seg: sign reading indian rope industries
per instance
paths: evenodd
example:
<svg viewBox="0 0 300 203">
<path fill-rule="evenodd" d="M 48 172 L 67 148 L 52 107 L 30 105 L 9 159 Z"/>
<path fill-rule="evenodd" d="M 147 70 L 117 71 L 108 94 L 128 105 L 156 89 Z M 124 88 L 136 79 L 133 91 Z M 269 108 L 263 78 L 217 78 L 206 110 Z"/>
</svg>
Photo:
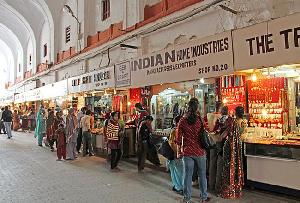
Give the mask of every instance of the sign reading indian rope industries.
<svg viewBox="0 0 300 203">
<path fill-rule="evenodd" d="M 173 49 L 164 50 L 141 58 L 135 59 L 130 62 L 131 70 L 131 85 L 135 87 L 151 85 L 165 83 L 169 83 L 192 80 L 203 78 L 217 77 L 220 76 L 233 73 L 233 60 L 231 36 L 231 31 L 200 39 L 191 41 L 185 44 L 175 46 Z"/>
</svg>

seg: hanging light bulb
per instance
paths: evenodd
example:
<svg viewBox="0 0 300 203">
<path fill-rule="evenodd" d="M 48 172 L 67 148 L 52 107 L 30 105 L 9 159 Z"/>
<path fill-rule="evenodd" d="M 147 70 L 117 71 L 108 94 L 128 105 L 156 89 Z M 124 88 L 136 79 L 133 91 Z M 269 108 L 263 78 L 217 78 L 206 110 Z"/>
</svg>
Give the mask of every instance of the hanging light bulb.
<svg viewBox="0 0 300 203">
<path fill-rule="evenodd" d="M 255 82 L 257 81 L 257 77 L 255 73 L 253 73 L 251 77 L 251 79 L 254 83 Z"/>
<path fill-rule="evenodd" d="M 263 109 L 262 111 L 262 115 L 265 117 L 269 116 L 268 115 L 268 113 L 266 109 Z"/>
<path fill-rule="evenodd" d="M 201 84 L 204 84 L 205 83 L 204 78 L 201 78 L 200 81 Z"/>
</svg>

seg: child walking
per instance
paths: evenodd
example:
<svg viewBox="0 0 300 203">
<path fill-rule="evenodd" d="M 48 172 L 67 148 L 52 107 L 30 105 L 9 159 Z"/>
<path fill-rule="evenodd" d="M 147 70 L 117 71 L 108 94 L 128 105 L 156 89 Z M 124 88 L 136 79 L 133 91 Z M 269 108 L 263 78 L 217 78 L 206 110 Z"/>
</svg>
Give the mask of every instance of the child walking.
<svg viewBox="0 0 300 203">
<path fill-rule="evenodd" d="M 66 157 L 66 135 L 64 127 L 64 126 L 62 123 L 58 125 L 58 129 L 56 130 L 57 140 L 57 159 L 58 157 L 57 161 L 61 161 L 62 157 L 65 161 Z"/>
</svg>

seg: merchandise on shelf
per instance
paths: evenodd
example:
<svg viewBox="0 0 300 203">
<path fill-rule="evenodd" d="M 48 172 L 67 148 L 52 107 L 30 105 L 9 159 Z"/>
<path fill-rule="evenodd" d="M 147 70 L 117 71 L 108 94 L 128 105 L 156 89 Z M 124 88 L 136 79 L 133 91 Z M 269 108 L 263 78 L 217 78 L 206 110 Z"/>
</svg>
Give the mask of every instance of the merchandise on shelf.
<svg viewBox="0 0 300 203">
<path fill-rule="evenodd" d="M 249 122 L 250 127 L 259 127 L 270 128 L 283 129 L 285 121 L 287 118 L 287 109 L 286 105 L 288 100 L 285 86 L 285 78 L 281 77 L 282 78 L 266 78 L 260 79 L 256 81 L 248 81 L 248 91 L 249 113 L 250 117 Z"/>
<path fill-rule="evenodd" d="M 221 93 L 221 97 L 224 104 L 224 105 L 228 106 L 229 112 L 233 113 L 235 108 L 235 107 L 240 106 L 246 107 L 246 93 L 245 76 L 239 75 L 232 75 L 228 76 L 225 76 L 221 77 L 220 81 Z"/>
</svg>

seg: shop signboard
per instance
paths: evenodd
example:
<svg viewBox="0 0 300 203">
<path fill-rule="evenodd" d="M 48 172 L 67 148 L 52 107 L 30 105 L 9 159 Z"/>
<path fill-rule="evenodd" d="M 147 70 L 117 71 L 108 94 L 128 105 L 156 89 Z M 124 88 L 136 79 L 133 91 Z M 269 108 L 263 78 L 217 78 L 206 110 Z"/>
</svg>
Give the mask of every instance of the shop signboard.
<svg viewBox="0 0 300 203">
<path fill-rule="evenodd" d="M 111 88 L 115 87 L 114 66 L 96 71 L 91 72 L 80 76 L 74 77 L 68 79 L 68 89 L 69 93 L 75 93 L 88 91 L 97 90 L 103 90 L 107 88 Z"/>
<path fill-rule="evenodd" d="M 267 67 L 287 64 L 300 63 L 300 54 L 299 56 L 300 48 L 300 13 L 280 18 L 233 31 L 234 65 L 236 70 Z"/>
<path fill-rule="evenodd" d="M 194 80 L 202 78 L 211 78 L 233 73 L 233 60 L 231 36 L 231 31 L 222 33 L 200 39 L 193 40 L 185 44 L 177 45 L 172 49 L 168 49 L 158 52 L 130 61 L 131 71 L 131 87 L 138 87 L 165 83 L 169 83 Z"/>
<path fill-rule="evenodd" d="M 116 87 L 123 87 L 130 86 L 131 82 L 131 76 L 130 63 L 131 62 L 128 61 L 118 64 L 115 65 L 115 71 Z"/>
<path fill-rule="evenodd" d="M 42 99 L 41 92 L 42 94 L 42 88 L 36 88 L 38 89 L 34 89 L 29 91 L 25 93 L 23 93 L 25 96 L 25 100 L 26 102 L 33 101 L 38 101 Z"/>
<path fill-rule="evenodd" d="M 14 97 L 14 101 L 16 104 L 25 102 L 25 93 L 18 93 L 20 94 L 16 94 Z"/>
<path fill-rule="evenodd" d="M 12 92 L 4 92 L 4 94 L 0 95 L 0 105 L 6 105 L 10 104 L 14 102 L 14 93 Z"/>
<path fill-rule="evenodd" d="M 38 89 L 42 90 L 41 91 L 41 99 L 50 99 L 58 97 L 66 96 L 68 93 L 68 84 L 67 80 L 63 80 L 52 84 L 47 85 Z"/>
</svg>

